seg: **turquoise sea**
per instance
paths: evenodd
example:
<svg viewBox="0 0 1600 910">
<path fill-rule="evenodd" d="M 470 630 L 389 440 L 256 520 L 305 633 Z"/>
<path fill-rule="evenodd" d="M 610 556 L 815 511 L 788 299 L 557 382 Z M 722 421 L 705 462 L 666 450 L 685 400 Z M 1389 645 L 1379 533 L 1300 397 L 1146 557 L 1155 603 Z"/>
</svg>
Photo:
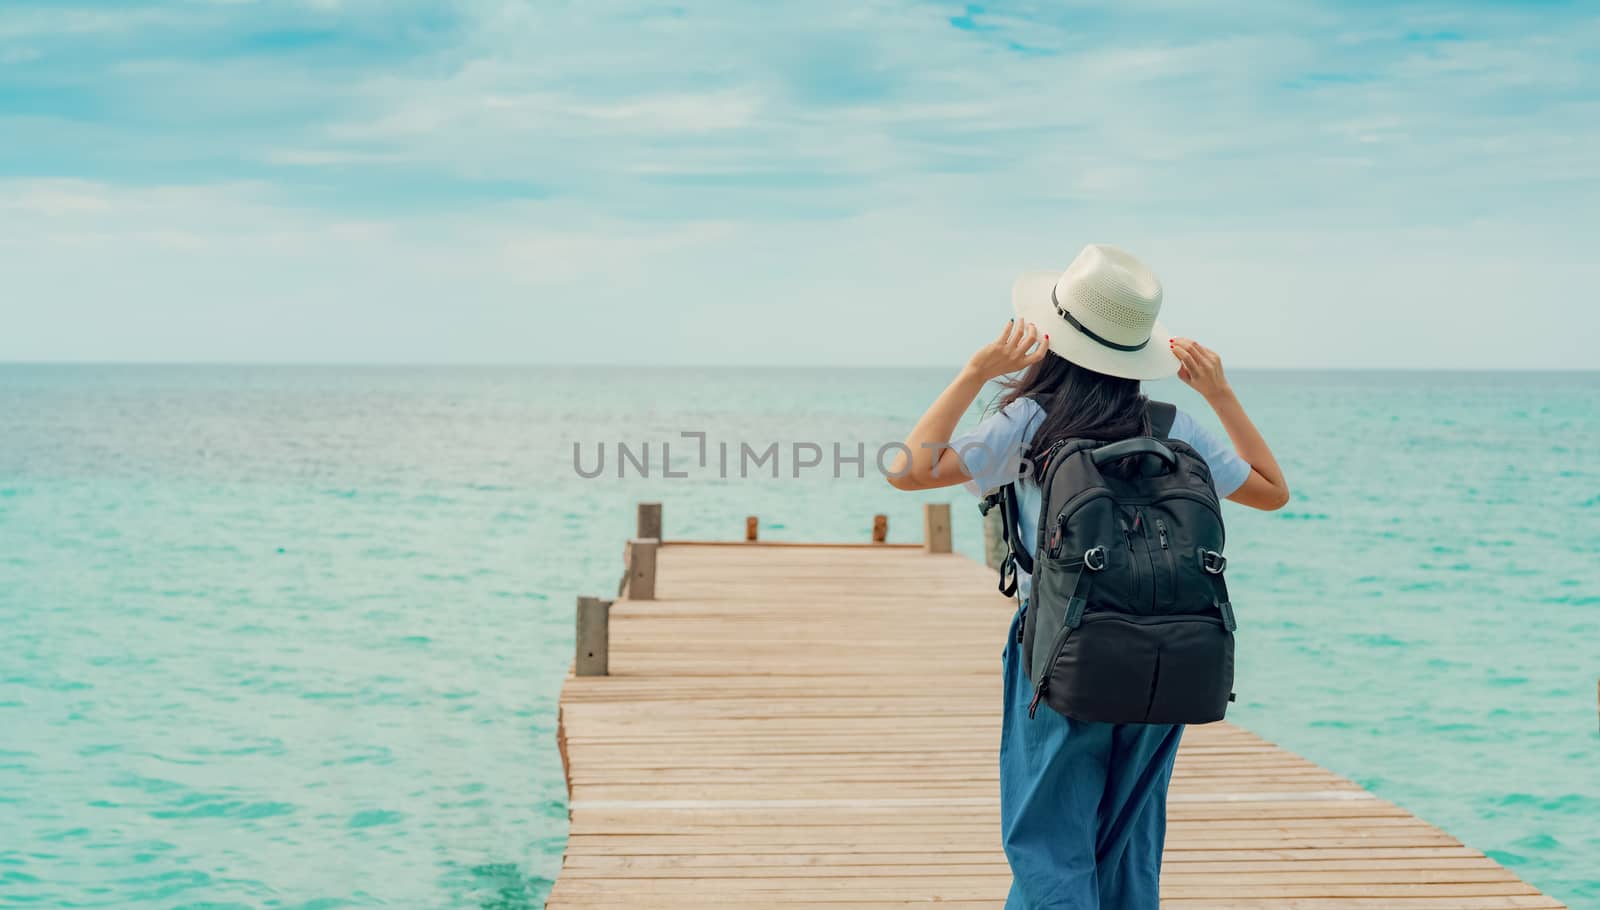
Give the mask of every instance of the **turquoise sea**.
<svg viewBox="0 0 1600 910">
<path fill-rule="evenodd" d="M 55 908 L 538 908 L 558 867 L 565 833 L 564 790 L 554 739 L 557 689 L 571 655 L 573 597 L 614 591 L 636 500 L 662 500 L 669 537 L 735 537 L 755 513 L 767 538 L 803 540 L 867 539 L 873 512 L 889 513 L 891 539 L 918 539 L 922 500 L 953 500 L 961 549 L 979 553 L 977 511 L 961 491 L 900 495 L 869 473 L 872 450 L 899 436 L 948 378 L 947 370 L 869 370 L 0 366 L 0 906 Z M 1600 374 L 1238 372 L 1233 382 L 1282 460 L 1297 496 L 1285 511 L 1262 515 L 1230 506 L 1230 579 L 1242 624 L 1237 721 L 1348 776 L 1482 849 L 1574 908 L 1600 909 Z M 780 443 L 780 476 L 737 476 L 739 443 Z M 650 444 L 651 477 L 615 477 L 616 443 Z M 832 477 L 832 443 L 867 446 L 869 477 Z M 822 445 L 824 465 L 792 476 L 794 442 Z M 587 470 L 604 442 L 608 474 L 585 480 L 573 469 L 574 442 Z M 1151 390 L 1209 418 L 1187 389 L 1165 382 Z M 733 446 L 733 477 L 718 477 L 718 442 Z M 704 469 L 685 431 L 705 433 L 711 455 Z M 661 477 L 662 441 L 684 477 Z"/>
</svg>

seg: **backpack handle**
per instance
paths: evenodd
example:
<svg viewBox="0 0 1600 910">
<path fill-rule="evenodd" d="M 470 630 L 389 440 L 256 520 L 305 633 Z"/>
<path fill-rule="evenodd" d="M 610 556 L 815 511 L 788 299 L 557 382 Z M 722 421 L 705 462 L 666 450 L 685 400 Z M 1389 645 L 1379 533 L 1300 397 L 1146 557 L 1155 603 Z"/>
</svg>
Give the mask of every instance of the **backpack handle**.
<svg viewBox="0 0 1600 910">
<path fill-rule="evenodd" d="M 1163 459 L 1169 470 L 1177 467 L 1177 457 L 1168 447 L 1151 437 L 1142 436 L 1127 439 L 1094 449 L 1091 454 L 1092 461 L 1098 465 L 1132 455 L 1153 455 Z"/>
</svg>

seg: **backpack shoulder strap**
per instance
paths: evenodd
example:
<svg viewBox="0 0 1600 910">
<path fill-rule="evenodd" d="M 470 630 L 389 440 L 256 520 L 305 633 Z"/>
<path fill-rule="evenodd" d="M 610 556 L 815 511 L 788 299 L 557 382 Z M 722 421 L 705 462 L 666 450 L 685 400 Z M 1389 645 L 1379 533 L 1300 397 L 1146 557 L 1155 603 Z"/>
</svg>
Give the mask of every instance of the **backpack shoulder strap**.
<svg viewBox="0 0 1600 910">
<path fill-rule="evenodd" d="M 980 505 L 980 510 L 986 517 L 992 509 L 999 508 L 1003 540 L 1007 548 L 1007 553 L 1000 566 L 999 591 L 1008 597 L 1016 594 L 1018 586 L 1018 572 L 1032 576 L 1035 571 L 1035 561 L 1026 544 L 1021 538 L 1020 501 L 1016 479 L 986 496 Z M 1042 396 L 1028 395 L 1039 407 L 1041 417 L 1044 411 Z M 1059 442 L 1048 450 L 1053 453 Z"/>
<path fill-rule="evenodd" d="M 1146 409 L 1151 428 L 1151 435 L 1157 438 L 1168 438 L 1176 416 L 1177 408 L 1171 403 L 1149 400 L 1146 405 Z"/>
<path fill-rule="evenodd" d="M 998 508 L 1003 541 L 1008 549 L 999 567 L 999 591 L 1006 596 L 1013 596 L 1017 590 L 1017 570 L 1031 575 L 1034 570 L 1033 561 L 1021 539 L 1018 496 L 1015 482 L 1006 484 L 987 496 L 980 504 L 980 510 L 986 517 L 991 510 Z"/>
<path fill-rule="evenodd" d="M 1031 576 L 1035 569 L 1033 559 L 1021 538 L 1020 505 L 1016 482 L 1004 486 L 1001 492 L 1002 522 L 1007 543 L 1010 549 L 1012 562 L 1024 573 Z"/>
<path fill-rule="evenodd" d="M 986 515 L 990 508 L 999 507 L 1003 539 L 1009 551 L 1001 566 L 999 590 L 1007 596 L 1012 596 L 1017 591 L 1017 572 L 1032 575 L 1035 570 L 1034 561 L 1025 543 L 1021 538 L 1020 501 L 1016 481 L 1011 481 L 993 493 L 984 501 L 983 510 Z M 1042 413 L 1043 405 L 1040 396 L 1028 396 L 1039 406 Z"/>
</svg>

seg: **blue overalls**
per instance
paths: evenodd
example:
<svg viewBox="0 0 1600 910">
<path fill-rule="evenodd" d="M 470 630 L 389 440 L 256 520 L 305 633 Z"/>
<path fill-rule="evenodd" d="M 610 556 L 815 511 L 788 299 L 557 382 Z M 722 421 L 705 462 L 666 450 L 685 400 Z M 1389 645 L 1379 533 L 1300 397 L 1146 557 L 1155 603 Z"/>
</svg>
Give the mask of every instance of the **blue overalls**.
<svg viewBox="0 0 1600 910">
<path fill-rule="evenodd" d="M 1000 763 L 1001 817 L 1004 848 L 1014 880 L 1005 907 L 1013 910 L 1158 910 L 1158 882 L 1166 823 L 1166 793 L 1182 730 L 1182 726 L 1087 723 L 1071 720 L 1042 705 L 1030 720 L 1027 707 L 1033 695 L 1016 638 L 1020 614 L 1014 617 L 1003 659 L 1005 681 Z"/>
</svg>

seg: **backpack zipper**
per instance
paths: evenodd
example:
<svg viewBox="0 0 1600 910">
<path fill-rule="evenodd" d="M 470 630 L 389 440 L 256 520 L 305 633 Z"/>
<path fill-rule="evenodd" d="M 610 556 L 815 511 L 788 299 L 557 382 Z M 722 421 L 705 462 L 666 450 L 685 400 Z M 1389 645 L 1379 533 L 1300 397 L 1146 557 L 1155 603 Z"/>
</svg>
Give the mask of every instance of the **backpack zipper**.
<svg viewBox="0 0 1600 910">
<path fill-rule="evenodd" d="M 1156 521 L 1158 531 L 1160 548 L 1163 550 L 1168 567 L 1169 573 L 1176 573 L 1176 568 L 1169 544 L 1169 540 L 1166 527 L 1164 521 L 1158 518 Z"/>
<path fill-rule="evenodd" d="M 1174 557 L 1170 548 L 1167 530 L 1164 520 L 1158 517 L 1156 523 L 1160 548 L 1163 553 L 1169 587 L 1175 591 L 1177 584 L 1177 571 Z"/>
<path fill-rule="evenodd" d="M 1146 598 L 1146 590 L 1152 605 L 1155 597 L 1155 572 L 1147 527 L 1142 526 L 1143 511 L 1135 509 L 1131 527 L 1125 519 L 1119 519 L 1127 541 L 1133 583 L 1132 602 L 1140 602 Z M 1136 537 L 1142 545 L 1142 554 L 1135 542 Z"/>
<path fill-rule="evenodd" d="M 1028 708 L 1028 716 L 1030 720 L 1034 718 L 1036 714 L 1037 708 L 1044 693 L 1048 679 L 1047 675 L 1040 683 L 1036 690 Z"/>
<path fill-rule="evenodd" d="M 1030 719 L 1034 718 L 1039 704 L 1048 686 L 1050 672 L 1059 657 L 1071 635 L 1072 629 L 1064 626 L 1053 645 L 1045 671 L 1035 689 L 1033 697 L 1029 704 L 1028 715 Z"/>
<path fill-rule="evenodd" d="M 1113 497 L 1112 491 L 1105 487 L 1091 487 L 1076 492 L 1063 503 L 1057 512 L 1057 522 L 1064 526 L 1075 512 L 1089 501 L 1098 498 Z M 1040 550 L 1045 549 L 1047 532 L 1051 527 L 1050 523 L 1041 521 L 1038 528 L 1037 539 Z"/>
<path fill-rule="evenodd" d="M 1057 439 L 1047 450 L 1042 459 L 1043 469 L 1041 475 L 1048 473 L 1051 462 L 1062 447 L 1066 446 L 1067 440 L 1063 439 Z"/>
<path fill-rule="evenodd" d="M 1214 496 L 1210 497 L 1188 490 L 1171 490 L 1160 496 L 1158 500 L 1183 499 L 1197 502 L 1205 506 L 1217 519 L 1219 527 L 1223 524 L 1223 517 L 1218 502 Z"/>
<path fill-rule="evenodd" d="M 1139 540 L 1142 545 L 1142 561 L 1135 556 L 1134 562 L 1134 573 L 1137 583 L 1148 579 L 1148 593 L 1150 608 L 1153 613 L 1156 603 L 1156 572 L 1149 534 L 1149 528 L 1143 521 L 1143 510 L 1138 508 L 1135 512 L 1132 530 L 1137 532 Z M 1140 600 L 1140 591 L 1136 589 L 1134 600 Z M 1140 571 L 1141 567 L 1147 570 L 1147 574 Z"/>
</svg>

